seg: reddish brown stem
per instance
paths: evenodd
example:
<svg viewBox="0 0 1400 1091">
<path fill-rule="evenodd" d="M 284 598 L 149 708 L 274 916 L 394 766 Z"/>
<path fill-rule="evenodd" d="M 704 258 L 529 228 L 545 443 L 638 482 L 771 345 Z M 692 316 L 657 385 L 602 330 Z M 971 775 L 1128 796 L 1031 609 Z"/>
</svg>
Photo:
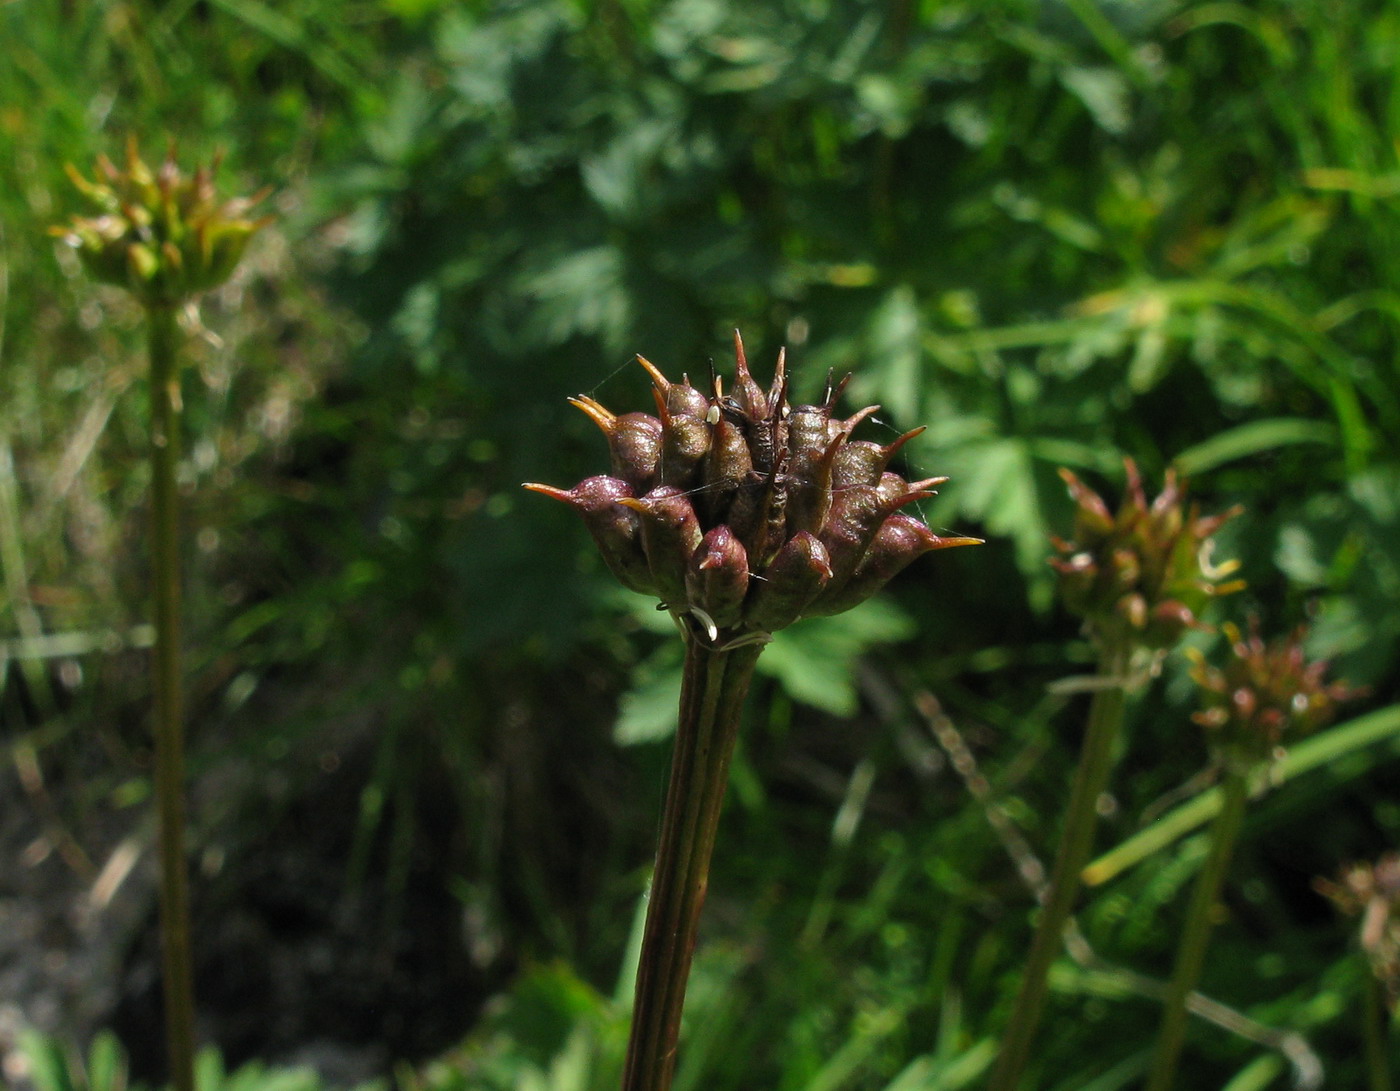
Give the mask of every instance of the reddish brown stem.
<svg viewBox="0 0 1400 1091">
<path fill-rule="evenodd" d="M 750 643 L 726 651 L 691 637 L 687 643 L 678 725 L 638 970 L 632 1028 L 621 1091 L 668 1091 L 674 1074 L 681 1016 L 714 844 L 743 702 L 762 645 Z"/>
</svg>

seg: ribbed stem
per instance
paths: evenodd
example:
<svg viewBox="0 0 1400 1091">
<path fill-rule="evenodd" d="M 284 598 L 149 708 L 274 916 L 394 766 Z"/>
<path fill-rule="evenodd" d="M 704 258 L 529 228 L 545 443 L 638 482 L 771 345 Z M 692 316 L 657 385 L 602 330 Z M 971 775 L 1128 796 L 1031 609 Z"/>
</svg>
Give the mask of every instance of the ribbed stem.
<svg viewBox="0 0 1400 1091">
<path fill-rule="evenodd" d="M 1222 787 L 1223 803 L 1211 829 L 1209 853 L 1197 878 L 1178 947 L 1175 967 L 1167 989 L 1154 1060 L 1147 1087 L 1149 1091 L 1167 1091 L 1172 1086 L 1187 1026 L 1189 997 L 1199 980 L 1204 963 L 1216 905 L 1244 817 L 1249 795 L 1247 770 L 1228 762 Z"/>
<path fill-rule="evenodd" d="M 1114 648 L 1102 652 L 1097 677 L 1103 687 L 1094 691 L 1086 733 L 1071 790 L 1063 833 L 1016 1001 L 987 1091 L 1015 1091 L 1026 1067 L 1047 994 L 1049 969 L 1062 948 L 1063 933 L 1081 884 L 1080 875 L 1092 852 L 1098 801 L 1107 786 L 1125 708 L 1124 678 L 1129 660 L 1128 648 Z"/>
<path fill-rule="evenodd" d="M 632 1027 L 621 1091 L 667 1091 L 673 1078 L 682 1009 L 732 753 L 738 732 L 741 708 L 762 645 L 748 644 L 726 651 L 687 638 L 679 718 L 638 969 Z"/>
<path fill-rule="evenodd" d="M 181 588 L 177 470 L 180 454 L 181 404 L 176 346 L 178 333 L 174 308 L 154 305 L 147 309 L 150 360 L 152 504 L 151 548 L 155 631 L 154 668 L 154 725 L 155 789 L 158 823 L 159 897 L 164 1005 L 170 1077 L 176 1091 L 194 1091 L 194 1016 L 188 884 L 185 850 L 184 752 L 180 606 Z"/>
<path fill-rule="evenodd" d="M 1363 1016 L 1364 1022 L 1365 1052 L 1369 1091 L 1391 1091 L 1392 1087 L 1388 1055 L 1390 1018 L 1382 987 L 1370 967 L 1365 966 L 1366 979 Z"/>
</svg>

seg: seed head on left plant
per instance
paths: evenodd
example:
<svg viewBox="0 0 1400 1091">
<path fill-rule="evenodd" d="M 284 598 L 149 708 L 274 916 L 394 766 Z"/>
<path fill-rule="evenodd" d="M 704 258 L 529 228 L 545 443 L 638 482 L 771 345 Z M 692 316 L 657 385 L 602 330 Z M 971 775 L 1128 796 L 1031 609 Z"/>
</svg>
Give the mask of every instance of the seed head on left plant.
<svg viewBox="0 0 1400 1091">
<path fill-rule="evenodd" d="M 266 189 L 250 197 L 219 198 L 214 183 L 220 157 L 188 176 L 177 166 L 173 146 L 154 170 L 140 156 L 134 137 L 128 141 L 124 167 L 119 168 L 104 155 L 97 158 L 94 179 L 90 181 L 69 164 L 69 177 L 91 207 L 92 215 L 74 217 L 69 223 L 50 230 L 75 249 L 85 268 L 99 281 L 126 288 L 146 307 L 174 307 L 225 282 L 238 264 L 252 235 L 271 221 L 271 217 L 250 218 L 249 212 L 268 195 Z"/>
</svg>

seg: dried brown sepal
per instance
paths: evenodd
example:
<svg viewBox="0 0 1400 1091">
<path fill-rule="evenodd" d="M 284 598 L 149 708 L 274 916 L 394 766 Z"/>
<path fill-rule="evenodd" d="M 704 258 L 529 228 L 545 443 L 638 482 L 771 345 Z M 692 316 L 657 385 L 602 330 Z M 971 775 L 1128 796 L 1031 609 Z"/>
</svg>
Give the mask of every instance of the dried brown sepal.
<svg viewBox="0 0 1400 1091">
<path fill-rule="evenodd" d="M 688 602 L 704 611 L 711 623 L 720 628 L 731 627 L 740 621 L 749 587 L 750 577 L 747 552 L 728 526 L 720 525 L 707 532 L 692 557 L 686 580 Z"/>
<path fill-rule="evenodd" d="M 902 435 L 889 444 L 882 445 L 869 441 L 854 441 L 846 443 L 840 451 L 835 461 L 833 483 L 838 489 L 853 485 L 877 483 L 895 455 L 905 444 L 926 430 L 923 426 Z"/>
<path fill-rule="evenodd" d="M 708 454 L 710 447 L 710 430 L 703 417 L 683 410 L 672 412 L 667 399 L 658 389 L 655 393 L 662 434 L 662 441 L 659 474 L 661 484 L 688 487 L 694 483 L 700 465 Z"/>
<path fill-rule="evenodd" d="M 930 551 L 968 545 L 981 544 L 979 539 L 964 537 L 939 537 L 920 521 L 902 512 L 895 512 L 881 525 L 870 546 L 845 584 L 830 595 L 820 595 L 806 612 L 810 616 L 838 614 L 864 601 L 879 591 L 895 576 L 917 558 Z"/>
<path fill-rule="evenodd" d="M 806 614 L 810 605 L 818 598 L 833 576 L 825 547 L 815 536 L 805 531 L 800 531 L 787 541 L 765 573 L 762 581 L 755 586 L 747 610 L 749 621 L 760 630 L 770 632 L 784 628 Z"/>
<path fill-rule="evenodd" d="M 641 539 L 657 595 L 669 609 L 683 608 L 688 601 L 686 578 L 692 556 L 701 543 L 703 533 L 687 492 L 671 486 L 660 486 L 640 498 L 623 498 L 618 503 L 638 513 L 641 521 Z"/>
<path fill-rule="evenodd" d="M 656 482 L 662 454 L 662 423 L 648 414 L 634 413 L 617 416 L 588 395 L 568 399 L 598 425 L 607 438 L 611 456 L 612 475 L 628 482 L 638 495 L 648 492 Z"/>
</svg>

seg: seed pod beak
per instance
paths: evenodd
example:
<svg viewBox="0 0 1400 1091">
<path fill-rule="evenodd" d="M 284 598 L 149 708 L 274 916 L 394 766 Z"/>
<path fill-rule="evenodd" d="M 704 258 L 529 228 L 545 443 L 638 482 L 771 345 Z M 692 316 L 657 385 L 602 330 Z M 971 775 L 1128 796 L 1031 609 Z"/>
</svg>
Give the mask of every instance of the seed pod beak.
<svg viewBox="0 0 1400 1091">
<path fill-rule="evenodd" d="M 531 482 L 526 482 L 521 485 L 526 489 L 555 499 L 572 506 L 576 506 L 576 498 L 569 490 L 565 490 L 544 484 Z"/>
</svg>

